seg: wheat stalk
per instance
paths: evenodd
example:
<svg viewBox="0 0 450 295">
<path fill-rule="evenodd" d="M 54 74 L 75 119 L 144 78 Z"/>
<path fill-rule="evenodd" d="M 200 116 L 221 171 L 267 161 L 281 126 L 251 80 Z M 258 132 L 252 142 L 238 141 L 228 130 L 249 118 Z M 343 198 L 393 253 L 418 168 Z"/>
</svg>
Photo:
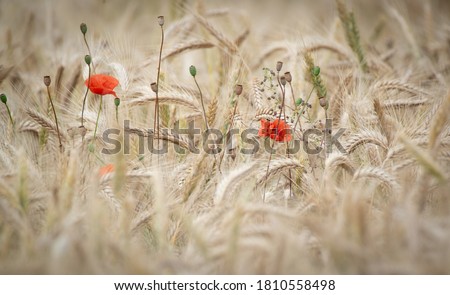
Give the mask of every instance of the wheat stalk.
<svg viewBox="0 0 450 295">
<path fill-rule="evenodd" d="M 217 111 L 218 105 L 218 101 L 217 96 L 215 96 L 208 106 L 207 119 L 208 124 L 210 127 L 214 126 L 214 124 L 216 120 Z"/>
<path fill-rule="evenodd" d="M 186 98 L 180 97 L 170 97 L 164 96 L 166 97 L 159 97 L 158 99 L 161 104 L 176 104 L 187 107 L 195 111 L 200 112 L 201 112 L 199 107 L 195 101 Z M 156 101 L 156 97 L 143 97 L 145 98 L 141 98 L 133 99 L 128 101 L 127 104 L 128 105 L 132 107 L 144 105 L 150 103 L 152 103 Z"/>
<path fill-rule="evenodd" d="M 289 158 L 287 159 L 280 159 L 272 161 L 268 171 L 267 172 L 265 167 L 264 170 L 264 174 L 261 178 L 261 175 L 257 180 L 257 185 L 260 185 L 265 182 L 271 177 L 278 174 L 284 170 L 295 169 L 304 169 L 304 167 L 298 160 Z M 261 173 L 262 175 L 262 169 L 261 171 L 260 175 Z"/>
<path fill-rule="evenodd" d="M 438 179 L 439 181 L 444 182 L 447 178 L 445 174 L 438 163 L 436 163 L 432 156 L 426 151 L 422 149 L 413 143 L 403 134 L 401 134 L 400 137 L 401 142 L 403 143 L 407 151 L 411 153 L 421 166 L 432 175 Z"/>
<path fill-rule="evenodd" d="M 301 51 L 302 54 L 315 52 L 316 51 L 323 50 L 327 50 L 337 54 L 338 56 L 342 57 L 346 60 L 352 60 L 351 56 L 350 55 L 346 49 L 341 46 L 337 44 L 330 43 L 329 41 L 323 41 L 321 42 L 314 42 L 314 43 L 304 47 L 302 53 Z"/>
<path fill-rule="evenodd" d="M 421 89 L 411 84 L 402 82 L 398 80 L 387 80 L 385 81 L 380 81 L 376 83 L 372 86 L 373 91 L 378 91 L 379 89 L 388 90 L 397 90 L 403 92 L 407 92 L 418 96 L 422 96 L 431 97 L 428 93 Z"/>
<path fill-rule="evenodd" d="M 45 128 L 53 134 L 58 136 L 56 125 L 51 121 L 39 113 L 35 111 L 30 109 L 26 109 L 26 113 L 35 121 L 43 127 Z M 61 131 L 61 138 L 63 141 L 67 141 L 67 135 L 65 132 Z"/>
<path fill-rule="evenodd" d="M 380 180 L 381 182 L 391 189 L 396 190 L 398 190 L 400 186 L 393 176 L 383 169 L 378 167 L 362 167 L 355 171 L 353 178 L 353 181 L 355 181 L 362 178 L 371 178 Z"/>
<path fill-rule="evenodd" d="M 237 46 L 233 42 L 229 40 L 219 31 L 205 18 L 197 14 L 195 14 L 195 18 L 199 21 L 202 26 L 224 46 L 228 49 L 231 54 L 234 54 L 238 52 L 238 50 Z"/>
<path fill-rule="evenodd" d="M 171 142 L 185 149 L 195 153 L 196 150 L 187 142 L 180 137 L 179 135 L 176 135 L 165 133 L 164 132 L 155 137 L 169 142 Z M 128 132 L 132 134 L 135 134 L 139 136 L 150 137 L 154 137 L 154 133 L 152 130 L 148 130 L 141 128 L 136 128 L 126 127 L 123 132 Z"/>
<path fill-rule="evenodd" d="M 169 52 L 164 55 L 162 59 L 163 60 L 167 59 L 174 56 L 186 51 L 191 50 L 202 49 L 206 49 L 214 47 L 214 44 L 213 44 L 209 42 L 198 41 L 194 41 L 186 44 L 180 44 Z"/>
<path fill-rule="evenodd" d="M 254 162 L 244 165 L 239 168 L 234 170 L 225 177 L 219 184 L 215 193 L 214 204 L 218 205 L 224 200 L 227 195 L 231 196 L 233 191 L 235 191 L 237 185 L 243 181 L 257 166 L 255 162 Z"/>
<path fill-rule="evenodd" d="M 450 91 L 438 109 L 436 115 L 431 123 L 429 135 L 429 143 L 428 147 L 435 152 L 438 145 L 438 140 L 439 136 L 444 130 L 444 128 L 449 121 L 450 107 Z"/>
<path fill-rule="evenodd" d="M 349 174 L 353 175 L 355 171 L 354 165 L 346 155 L 344 155 L 337 153 L 331 153 L 327 158 L 325 162 L 325 167 L 324 171 L 330 175 L 335 172 L 338 168 L 342 168 L 348 172 Z"/>
<path fill-rule="evenodd" d="M 387 146 L 388 144 L 385 137 L 381 134 L 379 132 L 367 130 L 362 132 L 361 132 L 351 136 L 344 144 L 344 148 L 348 154 L 349 154 L 356 150 L 356 148 L 362 145 L 364 145 L 368 143 L 374 144 L 386 150 L 387 150 Z"/>
<path fill-rule="evenodd" d="M 380 128 L 382 132 L 386 138 L 388 144 L 391 143 L 394 138 L 395 133 L 397 128 L 396 129 L 395 121 L 385 113 L 380 102 L 378 98 L 375 98 L 373 104 L 374 102 L 374 107 L 375 113 L 376 113 L 380 124 Z"/>
</svg>

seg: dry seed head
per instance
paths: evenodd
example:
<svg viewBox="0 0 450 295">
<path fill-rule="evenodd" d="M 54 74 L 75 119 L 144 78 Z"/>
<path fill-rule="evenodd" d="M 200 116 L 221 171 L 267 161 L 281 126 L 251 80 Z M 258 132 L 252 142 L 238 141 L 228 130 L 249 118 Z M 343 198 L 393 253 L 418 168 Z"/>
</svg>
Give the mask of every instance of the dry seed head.
<svg viewBox="0 0 450 295">
<path fill-rule="evenodd" d="M 45 86 L 48 86 L 46 87 L 50 86 L 51 82 L 51 80 L 50 76 L 44 76 L 44 82 Z"/>
<path fill-rule="evenodd" d="M 161 26 L 165 25 L 164 24 L 164 16 L 158 16 L 158 24 Z"/>
<path fill-rule="evenodd" d="M 240 84 L 239 84 L 235 86 L 235 93 L 238 97 L 242 92 L 243 90 L 243 86 Z"/>
<path fill-rule="evenodd" d="M 290 83 L 292 81 L 292 77 L 290 72 L 285 72 L 284 76 L 287 82 Z"/>
<path fill-rule="evenodd" d="M 276 69 L 279 73 L 281 71 L 283 64 L 283 62 L 279 61 L 278 61 L 276 65 Z"/>
<path fill-rule="evenodd" d="M 79 134 L 83 137 L 86 135 L 87 131 L 87 129 L 83 126 L 79 126 L 78 128 Z"/>
<path fill-rule="evenodd" d="M 320 106 L 324 108 L 326 107 L 327 103 L 327 102 L 326 98 L 323 97 L 319 99 Z"/>
<path fill-rule="evenodd" d="M 153 92 L 157 93 L 158 87 L 157 88 L 157 84 L 158 83 L 154 82 L 152 83 L 151 84 L 151 88 Z"/>
<path fill-rule="evenodd" d="M 286 78 L 284 75 L 280 77 L 280 81 L 283 86 L 287 85 L 286 84 Z"/>
</svg>

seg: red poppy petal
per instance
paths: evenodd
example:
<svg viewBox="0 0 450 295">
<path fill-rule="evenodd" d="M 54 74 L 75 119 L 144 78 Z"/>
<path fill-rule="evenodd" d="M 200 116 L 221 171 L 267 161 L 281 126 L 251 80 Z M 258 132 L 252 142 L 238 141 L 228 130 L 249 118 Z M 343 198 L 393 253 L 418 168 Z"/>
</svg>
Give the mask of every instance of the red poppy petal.
<svg viewBox="0 0 450 295">
<path fill-rule="evenodd" d="M 270 122 L 264 119 L 261 119 L 260 124 L 261 122 L 261 126 L 259 130 L 258 135 L 261 137 L 268 137 L 270 133 L 269 132 Z"/>
<path fill-rule="evenodd" d="M 260 129 L 258 132 L 258 136 L 263 137 L 267 137 L 269 135 L 268 132 L 264 131 L 266 130 Z"/>
<path fill-rule="evenodd" d="M 114 89 L 119 83 L 119 81 L 115 78 L 111 76 L 100 74 L 96 74 L 98 75 L 92 75 L 90 78 L 85 81 L 85 85 L 88 86 L 91 91 L 92 92 L 96 94 L 102 95 L 111 94 L 117 97 L 116 93 L 115 93 Z"/>
<path fill-rule="evenodd" d="M 115 88 L 119 83 L 119 81 L 113 77 L 108 77 L 104 80 L 102 81 L 103 87 L 108 88 L 106 89 L 111 89 L 111 90 Z"/>
<path fill-rule="evenodd" d="M 114 172 L 115 168 L 113 164 L 110 164 L 106 165 L 100 168 L 99 172 L 100 176 L 103 176 L 110 173 Z"/>
</svg>

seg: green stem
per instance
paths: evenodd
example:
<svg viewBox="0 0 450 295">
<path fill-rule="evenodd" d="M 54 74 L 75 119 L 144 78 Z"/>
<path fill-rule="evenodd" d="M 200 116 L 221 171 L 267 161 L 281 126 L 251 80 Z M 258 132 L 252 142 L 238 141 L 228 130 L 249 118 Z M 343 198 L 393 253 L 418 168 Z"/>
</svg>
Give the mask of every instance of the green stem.
<svg viewBox="0 0 450 295">
<path fill-rule="evenodd" d="M 154 131 L 157 136 L 157 148 L 159 148 L 159 137 L 160 131 L 159 133 L 160 128 L 159 115 L 159 89 L 160 73 L 162 56 L 162 52 L 164 41 L 164 33 L 163 26 L 161 26 L 161 40 L 159 56 L 158 67 L 157 71 L 157 75 L 156 90 L 157 88 L 156 95 L 155 105 L 154 116 Z"/>
<path fill-rule="evenodd" d="M 60 149 L 62 150 L 61 134 L 60 136 L 60 134 L 58 121 L 55 109 L 51 96 L 49 88 L 49 86 L 47 86 L 47 91 L 48 97 L 50 101 L 52 109 L 54 114 L 56 126 L 58 135 L 59 145 Z"/>
<path fill-rule="evenodd" d="M 301 116 L 303 112 L 307 106 L 308 103 L 315 88 L 315 86 L 314 86 L 309 94 L 304 106 L 303 107 L 299 112 L 298 115 L 296 122 L 293 129 L 295 130 L 298 123 L 299 123 L 300 119 Z"/>
<path fill-rule="evenodd" d="M 91 51 L 87 41 L 86 38 L 85 34 L 83 34 L 84 38 L 84 41 L 87 47 L 89 55 L 92 57 Z M 92 61 L 93 71 L 95 74 L 95 66 L 93 60 Z"/>
<path fill-rule="evenodd" d="M 8 105 L 7 104 L 6 102 L 5 105 L 11 122 L 11 123 L 14 128 L 14 124 L 15 126 L 10 110 Z"/>
<path fill-rule="evenodd" d="M 266 171 L 266 178 L 264 183 L 263 196 L 263 202 L 265 202 L 265 196 L 267 181 L 270 164 L 272 156 L 272 151 L 276 140 L 276 136 L 279 132 L 279 127 L 282 113 L 284 108 L 285 100 L 285 89 L 283 89 L 283 87 L 280 82 L 279 75 L 277 75 L 277 79 L 281 89 L 282 93 L 282 100 L 280 112 L 278 116 L 278 123 L 276 128 L 276 132 L 275 139 L 273 140 L 271 149 L 268 163 Z"/>
<path fill-rule="evenodd" d="M 293 101 L 294 105 L 293 103 L 294 108 L 296 104 L 295 102 L 295 98 L 293 88 L 291 82 L 289 82 L 289 85 L 291 90 L 291 94 Z"/>
<path fill-rule="evenodd" d="M 269 157 L 268 163 L 266 171 L 266 175 L 265 177 L 266 179 L 264 180 L 263 195 L 263 203 L 265 203 L 265 199 L 266 187 L 268 175 L 270 164 L 272 156 L 272 151 L 274 146 L 274 142 L 273 140 L 272 144 Z"/>
<path fill-rule="evenodd" d="M 96 123 L 94 134 L 94 139 L 95 141 L 96 133 L 98 128 L 98 124 L 100 115 L 102 108 L 102 96 L 100 96 L 100 102 L 98 114 L 97 118 Z"/>
<path fill-rule="evenodd" d="M 193 77 L 196 85 L 199 91 L 200 95 L 200 99 L 201 103 L 204 116 L 205 124 L 207 130 L 209 130 L 209 128 L 207 120 L 206 112 L 203 100 L 203 97 L 202 92 L 200 88 L 199 84 L 198 84 L 196 79 L 195 76 Z"/>
<path fill-rule="evenodd" d="M 91 68 L 89 63 L 88 81 L 88 85 L 84 96 L 83 103 L 82 112 L 81 121 L 81 125 L 83 128 L 84 124 L 84 113 L 85 105 L 89 89 L 90 85 Z"/>
<path fill-rule="evenodd" d="M 239 95 L 238 97 L 235 101 L 233 111 L 232 116 L 230 120 L 230 122 L 227 128 L 227 132 L 225 134 L 225 139 L 228 133 L 229 135 L 229 133 L 233 127 L 234 123 L 234 118 L 236 113 L 238 101 Z M 226 150 L 225 148 L 224 151 L 221 156 L 220 159 L 218 166 L 219 172 L 221 172 L 221 164 L 223 160 Z"/>
</svg>

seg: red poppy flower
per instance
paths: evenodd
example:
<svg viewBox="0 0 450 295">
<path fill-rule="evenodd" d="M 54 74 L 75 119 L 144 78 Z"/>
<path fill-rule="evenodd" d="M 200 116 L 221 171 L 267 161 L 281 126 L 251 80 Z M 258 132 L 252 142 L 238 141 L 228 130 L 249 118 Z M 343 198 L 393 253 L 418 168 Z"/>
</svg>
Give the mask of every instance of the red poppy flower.
<svg viewBox="0 0 450 295">
<path fill-rule="evenodd" d="M 117 97 L 116 93 L 115 93 L 114 89 L 119 83 L 119 81 L 115 78 L 114 77 L 102 74 L 95 74 L 97 75 L 92 75 L 90 78 L 85 81 L 85 85 L 88 86 L 91 91 L 92 92 L 96 94 L 102 95 L 111 94 Z"/>
<path fill-rule="evenodd" d="M 268 121 L 264 119 L 261 119 L 261 126 L 258 133 L 258 136 L 263 137 L 269 137 L 274 140 L 280 142 L 288 142 L 293 139 L 292 138 L 290 127 L 285 121 L 276 119 L 272 122 Z"/>
<path fill-rule="evenodd" d="M 264 120 L 266 119 L 261 119 L 260 124 L 261 122 L 261 126 L 258 133 L 258 136 L 263 137 L 269 137 L 270 135 L 270 121 Z"/>
<path fill-rule="evenodd" d="M 108 164 L 108 165 L 101 167 L 99 171 L 99 174 L 101 177 L 107 174 L 114 172 L 115 168 L 113 164 Z"/>
<path fill-rule="evenodd" d="M 284 120 L 280 120 L 276 119 L 270 124 L 270 138 L 276 141 L 281 142 L 288 142 L 293 139 L 292 138 L 290 127 Z"/>
</svg>

